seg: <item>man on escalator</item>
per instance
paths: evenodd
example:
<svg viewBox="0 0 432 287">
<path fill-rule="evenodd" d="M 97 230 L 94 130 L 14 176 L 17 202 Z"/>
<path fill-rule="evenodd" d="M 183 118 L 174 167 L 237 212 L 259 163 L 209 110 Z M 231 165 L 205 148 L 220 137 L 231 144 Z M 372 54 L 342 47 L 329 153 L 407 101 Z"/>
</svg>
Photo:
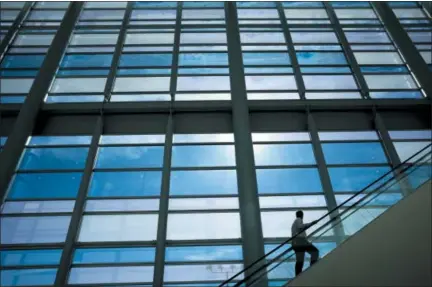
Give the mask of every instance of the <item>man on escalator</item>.
<svg viewBox="0 0 432 287">
<path fill-rule="evenodd" d="M 319 256 L 319 250 L 311 243 L 307 240 L 306 235 L 305 229 L 315 224 L 316 221 L 306 224 L 303 223 L 303 215 L 304 217 L 303 211 L 300 210 L 296 212 L 296 218 L 292 225 L 292 237 L 296 236 L 292 241 L 292 246 L 295 252 L 296 256 L 295 272 L 297 277 L 301 273 L 303 268 L 304 262 L 305 252 L 309 253 L 311 257 L 310 265 L 313 265 L 318 260 Z"/>
</svg>

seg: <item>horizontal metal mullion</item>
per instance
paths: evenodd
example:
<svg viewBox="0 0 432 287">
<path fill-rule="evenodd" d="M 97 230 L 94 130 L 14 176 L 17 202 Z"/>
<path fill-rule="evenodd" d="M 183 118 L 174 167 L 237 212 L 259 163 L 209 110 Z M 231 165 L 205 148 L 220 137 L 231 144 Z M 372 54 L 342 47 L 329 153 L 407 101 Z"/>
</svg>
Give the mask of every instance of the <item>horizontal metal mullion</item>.
<svg viewBox="0 0 432 287">
<path fill-rule="evenodd" d="M 121 248 L 122 247 L 126 248 L 133 247 L 155 247 L 156 243 L 156 240 L 152 240 L 150 241 L 112 241 L 90 242 L 80 242 L 78 241 L 74 243 L 74 247 L 77 248 L 84 248 L 86 247 L 91 248 L 95 248 L 95 247 L 99 248 L 106 247 L 106 248 L 113 247 L 117 247 Z"/>
<path fill-rule="evenodd" d="M 337 242 L 338 237 L 337 237 L 333 235 L 328 235 L 330 236 L 320 236 L 319 238 L 313 237 L 308 236 L 308 240 L 313 243 L 323 242 Z M 284 242 L 291 237 L 264 237 L 264 244 L 280 244 Z"/>
<path fill-rule="evenodd" d="M 218 145 L 222 146 L 229 145 L 234 145 L 234 141 L 230 142 L 187 142 L 177 143 L 173 143 L 173 146 L 209 146 Z M 231 132 L 230 134 L 232 134 Z"/>
<path fill-rule="evenodd" d="M 261 207 L 260 211 L 263 212 L 281 212 L 290 211 L 295 212 L 293 211 L 297 211 L 300 209 L 297 207 Z M 327 206 L 325 203 L 321 206 L 317 206 L 319 207 L 313 206 L 315 207 L 309 207 L 303 206 L 300 208 L 304 211 L 312 211 L 327 210 Z"/>
<path fill-rule="evenodd" d="M 63 198 L 53 198 L 45 197 L 43 198 L 6 198 L 5 202 L 14 202 L 31 201 L 65 201 L 76 200 L 76 198 L 75 197 Z"/>
<path fill-rule="evenodd" d="M 95 267 L 93 268 L 106 267 L 118 267 L 147 266 L 153 266 L 155 262 L 119 262 L 113 263 L 115 262 L 111 263 L 91 263 L 87 264 L 83 263 L 72 263 L 71 269 L 72 268 L 90 268 Z"/>
<path fill-rule="evenodd" d="M 168 209 L 168 215 L 173 214 L 201 214 L 206 213 L 204 214 L 217 213 L 239 213 L 239 209 L 198 209 L 190 210 L 186 209 L 182 210 L 178 209 L 174 210 L 172 209 Z"/>
<path fill-rule="evenodd" d="M 127 143 L 121 144 L 123 143 L 109 144 L 103 144 L 99 143 L 99 147 L 164 147 L 164 143 L 163 142 L 161 143 Z M 110 135 L 112 134 L 103 134 L 106 136 L 114 136 L 117 134 Z M 127 134 L 120 134 L 122 135 L 117 135 L 120 136 L 127 136 Z M 157 135 L 165 135 L 161 133 Z M 144 134 L 138 134 L 141 135 L 146 135 Z"/>
<path fill-rule="evenodd" d="M 48 269 L 57 268 L 60 266 L 56 265 L 16 265 L 14 266 L 0 266 L 0 270 L 23 270 L 40 269 Z"/>
<path fill-rule="evenodd" d="M 105 168 L 98 167 L 93 169 L 93 172 L 98 172 L 107 171 L 112 172 L 131 171 L 161 171 L 162 169 L 162 167 L 154 168 L 144 167 L 138 168 L 131 167 L 127 167 Z"/>
<path fill-rule="evenodd" d="M 217 166 L 199 167 L 186 167 L 176 166 L 178 167 L 173 167 L 172 166 L 171 171 L 197 171 L 201 170 L 201 171 L 220 170 L 234 170 L 237 168 L 234 166 Z"/>
<path fill-rule="evenodd" d="M 238 198 L 238 194 L 196 194 L 198 195 L 192 194 L 188 194 L 184 195 L 169 195 L 169 199 L 197 199 L 216 198 Z"/>
<path fill-rule="evenodd" d="M 385 162 L 383 163 L 358 163 L 340 164 L 331 164 L 327 163 L 327 168 L 343 168 L 362 167 L 390 167 L 390 163 L 385 163 Z"/>
<path fill-rule="evenodd" d="M 33 243 L 13 244 L 2 244 L 1 243 L 0 248 L 2 251 L 7 250 L 12 250 L 10 249 L 17 250 L 27 250 L 44 249 L 48 249 L 63 248 L 64 244 L 64 242 L 59 242 L 61 243 Z"/>
<path fill-rule="evenodd" d="M 205 260 L 201 261 L 165 261 L 165 265 L 182 265 L 186 266 L 191 265 L 208 265 L 227 264 L 243 264 L 243 261 L 241 260 L 213 260 L 215 261 L 208 260 Z"/>
<path fill-rule="evenodd" d="M 102 196 L 98 197 L 94 196 L 89 196 L 89 194 L 86 198 L 87 201 L 92 200 L 104 201 L 105 200 L 138 200 L 142 199 L 143 200 L 160 199 L 160 196 L 114 196 L 110 197 L 106 196 L 107 197 Z"/>
<path fill-rule="evenodd" d="M 72 215 L 72 211 L 68 212 L 52 212 L 46 213 L 48 212 L 32 213 L 3 213 L 2 212 L 1 217 L 5 218 L 10 217 L 40 217 L 59 216 L 70 216 Z"/>
<path fill-rule="evenodd" d="M 117 215 L 143 215 L 158 214 L 158 210 L 145 210 L 147 211 L 137 210 L 133 211 L 127 210 L 123 210 L 125 211 L 84 211 L 83 216 L 98 216 Z"/>
<path fill-rule="evenodd" d="M 99 287 L 97 286 L 103 287 L 107 287 L 111 286 L 115 287 L 122 286 L 131 286 L 144 285 L 150 287 L 151 287 L 151 281 L 133 281 L 135 282 L 121 283 L 104 283 L 90 284 L 92 285 L 86 284 L 68 284 L 65 286 L 70 287 L 90 287 L 88 286 L 95 287 Z M 34 286 L 30 286 L 28 287 L 32 287 Z M 52 286 L 53 285 L 49 286 L 52 287 Z"/>
<path fill-rule="evenodd" d="M 318 192 L 305 192 L 287 193 L 259 193 L 258 196 L 261 197 L 283 197 L 294 197 L 299 196 L 297 197 L 306 196 L 324 196 L 324 192 L 322 191 Z"/>
<path fill-rule="evenodd" d="M 18 174 L 27 173 L 33 173 L 31 174 L 38 173 L 67 173 L 82 172 L 85 170 L 83 169 L 21 169 L 14 171 Z"/>
<path fill-rule="evenodd" d="M 87 144 L 60 144 L 58 145 L 28 145 L 24 146 L 28 149 L 29 148 L 33 149 L 54 148 L 52 149 L 59 148 L 76 148 L 89 147 L 89 145 Z M 32 137 L 47 137 L 52 136 L 48 134 L 40 134 L 42 135 L 37 134 L 33 134 Z M 58 135 L 51 135 L 53 136 L 57 136 Z M 87 136 L 91 136 L 90 134 Z"/>
<path fill-rule="evenodd" d="M 242 239 L 240 238 L 237 238 L 233 239 L 208 239 L 188 240 L 177 240 L 167 239 L 166 242 L 166 247 L 171 246 L 184 246 L 211 245 L 237 245 L 242 243 Z"/>
<path fill-rule="evenodd" d="M 284 169 L 303 168 L 317 168 L 317 164 L 316 163 L 314 164 L 307 164 L 289 165 L 256 165 L 255 168 L 258 169 Z"/>
</svg>

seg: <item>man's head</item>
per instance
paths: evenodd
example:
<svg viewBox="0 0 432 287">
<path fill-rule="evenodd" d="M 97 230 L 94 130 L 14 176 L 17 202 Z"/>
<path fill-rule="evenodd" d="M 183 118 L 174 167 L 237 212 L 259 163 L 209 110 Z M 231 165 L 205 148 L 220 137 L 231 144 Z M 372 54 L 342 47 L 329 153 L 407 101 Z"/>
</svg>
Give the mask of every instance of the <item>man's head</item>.
<svg viewBox="0 0 432 287">
<path fill-rule="evenodd" d="M 296 217 L 299 218 L 303 219 L 303 211 L 300 210 L 296 212 Z"/>
</svg>

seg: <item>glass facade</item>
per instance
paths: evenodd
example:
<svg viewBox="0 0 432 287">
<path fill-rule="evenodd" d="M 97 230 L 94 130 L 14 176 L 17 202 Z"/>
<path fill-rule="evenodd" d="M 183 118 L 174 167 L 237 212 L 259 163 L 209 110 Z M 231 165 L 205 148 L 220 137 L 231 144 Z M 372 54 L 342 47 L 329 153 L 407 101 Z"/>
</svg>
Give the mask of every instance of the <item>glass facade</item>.
<svg viewBox="0 0 432 287">
<path fill-rule="evenodd" d="M 305 222 L 318 219 L 378 178 L 391 173 L 396 166 L 413 164 L 412 156 L 432 142 L 430 116 L 431 88 L 421 81 L 419 72 L 432 68 L 431 10 L 419 2 L 249 2 L 1 2 L 0 51 L 0 173 L 0 192 L 4 196 L 1 207 L 0 286 L 118 286 L 215 287 L 291 236 L 291 224 L 298 209 L 305 210 Z M 402 198 L 404 190 L 417 187 L 432 176 L 431 166 L 426 164 L 410 176 L 409 186 L 392 186 L 390 191 L 371 202 L 368 211 L 376 216 Z M 338 246 L 340 236 L 352 235 L 364 225 L 354 217 L 344 222 L 341 230 L 332 229 L 315 243 L 323 256 Z M 393 12 L 399 28 L 407 32 L 412 48 L 408 53 L 377 5 L 384 5 Z M 273 286 L 280 286 L 295 273 L 292 259 L 267 276 Z M 411 53 L 419 56 L 420 62 L 412 61 Z M 291 246 L 284 246 L 275 256 Z"/>
</svg>

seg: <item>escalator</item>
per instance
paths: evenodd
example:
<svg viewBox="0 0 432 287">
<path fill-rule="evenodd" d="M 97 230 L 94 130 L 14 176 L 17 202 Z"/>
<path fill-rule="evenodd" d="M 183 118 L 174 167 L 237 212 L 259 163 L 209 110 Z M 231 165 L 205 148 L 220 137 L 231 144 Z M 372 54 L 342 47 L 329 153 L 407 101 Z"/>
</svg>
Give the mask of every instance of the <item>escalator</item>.
<svg viewBox="0 0 432 287">
<path fill-rule="evenodd" d="M 397 205 L 401 201 L 417 191 L 420 187 L 432 178 L 432 144 L 429 145 L 420 150 L 405 161 L 364 188 L 351 196 L 332 210 L 318 219 L 316 224 L 306 229 L 308 240 L 320 249 L 320 260 L 315 264 L 319 265 L 321 260 L 325 260 L 325 256 L 335 250 L 362 229 L 390 208 Z M 290 243 L 297 236 L 293 236 L 254 262 L 219 285 L 219 287 L 282 287 L 289 286 L 295 275 L 295 255 Z M 321 243 L 332 237 L 336 242 L 333 247 Z M 308 267 L 309 258 L 306 254 L 303 274 Z"/>
</svg>

